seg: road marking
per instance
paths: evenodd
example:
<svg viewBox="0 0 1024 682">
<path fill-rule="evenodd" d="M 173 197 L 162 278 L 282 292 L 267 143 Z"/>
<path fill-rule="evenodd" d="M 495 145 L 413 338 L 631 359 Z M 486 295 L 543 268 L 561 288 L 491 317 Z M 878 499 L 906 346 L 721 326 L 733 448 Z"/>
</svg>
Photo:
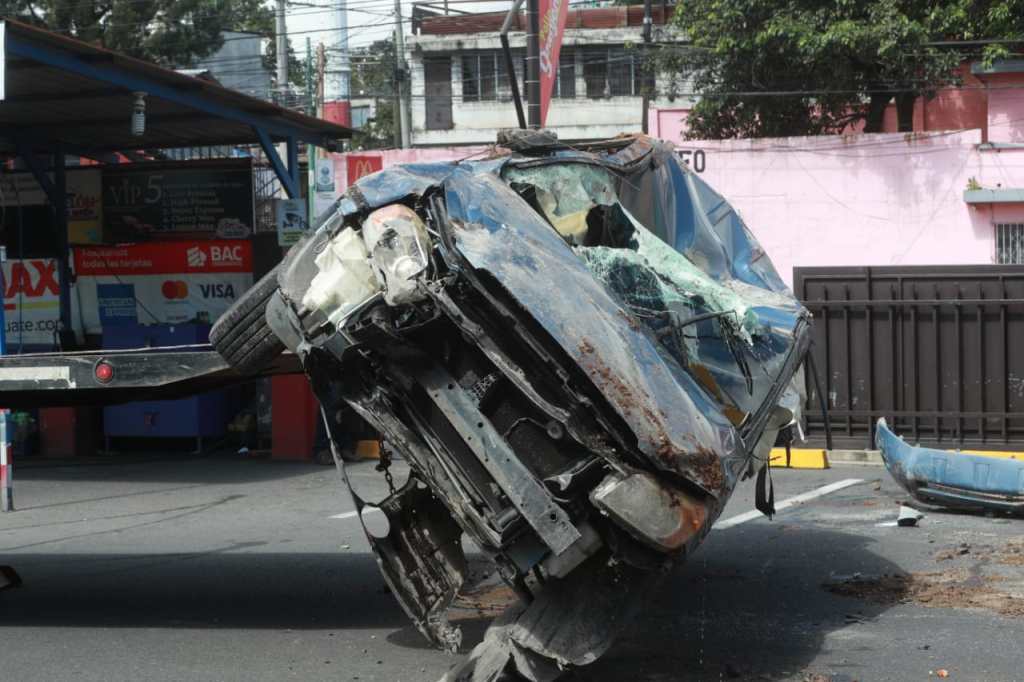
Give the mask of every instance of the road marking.
<svg viewBox="0 0 1024 682">
<path fill-rule="evenodd" d="M 845 479 L 795 496 L 782 501 L 775 505 L 776 511 L 778 512 L 793 506 L 828 494 L 864 482 L 864 479 Z M 712 528 L 723 530 L 764 516 L 760 511 L 753 510 L 716 523 Z"/>
<path fill-rule="evenodd" d="M 354 518 L 360 515 L 358 511 L 353 510 L 348 512 L 341 513 L 327 517 L 333 519 L 345 519 Z M 381 512 L 380 508 L 368 505 L 365 509 L 365 513 Z"/>
<path fill-rule="evenodd" d="M 782 501 L 776 504 L 776 512 L 781 511 L 793 506 L 863 482 L 863 479 L 845 479 L 795 496 Z M 713 528 L 720 529 L 726 529 L 762 517 L 761 511 L 753 510 L 716 523 Z M 329 518 L 342 520 L 357 517 L 360 513 L 354 510 L 330 516 Z M 368 505 L 365 513 L 381 512 L 380 508 Z"/>
</svg>

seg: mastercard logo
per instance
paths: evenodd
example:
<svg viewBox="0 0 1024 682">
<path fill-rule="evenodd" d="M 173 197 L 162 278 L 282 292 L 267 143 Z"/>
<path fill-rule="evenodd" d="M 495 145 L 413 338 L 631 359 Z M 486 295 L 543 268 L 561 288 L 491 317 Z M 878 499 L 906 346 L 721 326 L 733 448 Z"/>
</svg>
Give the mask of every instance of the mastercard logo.
<svg viewBox="0 0 1024 682">
<path fill-rule="evenodd" d="M 188 295 L 188 287 L 185 281 L 177 280 L 167 280 L 162 285 L 162 293 L 165 298 L 171 300 L 185 299 Z"/>
</svg>

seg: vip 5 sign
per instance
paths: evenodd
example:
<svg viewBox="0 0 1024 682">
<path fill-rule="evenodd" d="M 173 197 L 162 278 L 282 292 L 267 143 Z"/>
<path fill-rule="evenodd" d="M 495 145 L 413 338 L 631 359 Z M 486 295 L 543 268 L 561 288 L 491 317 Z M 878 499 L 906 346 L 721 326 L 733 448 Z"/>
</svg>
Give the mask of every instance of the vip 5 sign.
<svg viewBox="0 0 1024 682">
<path fill-rule="evenodd" d="M 53 345 L 60 318 L 59 297 L 60 291 L 56 259 L 13 259 L 2 263 L 6 341 L 9 349 L 16 350 L 20 345 L 47 346 Z"/>
</svg>

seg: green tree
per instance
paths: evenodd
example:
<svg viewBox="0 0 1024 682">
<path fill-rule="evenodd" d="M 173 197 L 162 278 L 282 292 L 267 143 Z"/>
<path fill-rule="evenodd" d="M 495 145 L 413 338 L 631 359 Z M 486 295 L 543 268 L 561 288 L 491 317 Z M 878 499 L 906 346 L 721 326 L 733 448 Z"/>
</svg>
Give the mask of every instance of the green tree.
<svg viewBox="0 0 1024 682">
<path fill-rule="evenodd" d="M 959 46 L 966 40 L 1021 38 L 1024 21 L 1024 0 L 996 0 L 991 2 L 899 0 L 689 0 L 678 7 L 673 24 L 691 39 L 688 48 L 666 47 L 659 56 L 662 69 L 679 75 L 701 99 L 689 116 L 689 136 L 717 138 L 779 136 L 836 132 L 857 120 L 864 120 L 866 132 L 880 131 L 886 106 L 895 99 L 900 130 L 911 130 L 914 100 L 957 82 L 956 67 L 970 54 Z M 993 43 L 983 51 L 989 60 L 1007 52 L 1005 44 Z"/>
<path fill-rule="evenodd" d="M 395 47 L 392 39 L 386 39 L 352 50 L 350 59 L 351 69 L 351 98 L 371 98 L 375 100 L 375 115 L 362 129 L 355 132 L 351 142 L 351 149 L 380 149 L 394 146 L 395 117 L 394 113 L 395 79 Z"/>
<path fill-rule="evenodd" d="M 223 41 L 221 33 L 226 30 L 250 31 L 265 35 L 273 33 L 273 12 L 260 0 L 0 0 L 0 16 L 17 19 L 126 54 L 170 66 L 188 66 L 219 49 Z"/>
</svg>

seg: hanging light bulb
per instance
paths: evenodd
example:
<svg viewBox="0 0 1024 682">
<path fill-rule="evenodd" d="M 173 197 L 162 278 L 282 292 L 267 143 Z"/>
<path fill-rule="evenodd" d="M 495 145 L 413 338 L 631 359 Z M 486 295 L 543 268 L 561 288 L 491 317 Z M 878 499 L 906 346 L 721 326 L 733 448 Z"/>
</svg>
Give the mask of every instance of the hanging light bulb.
<svg viewBox="0 0 1024 682">
<path fill-rule="evenodd" d="M 133 136 L 142 137 L 145 133 L 146 116 L 145 118 L 146 106 L 145 101 L 146 93 L 141 91 L 133 92 L 134 100 L 132 116 L 131 130 Z"/>
</svg>

